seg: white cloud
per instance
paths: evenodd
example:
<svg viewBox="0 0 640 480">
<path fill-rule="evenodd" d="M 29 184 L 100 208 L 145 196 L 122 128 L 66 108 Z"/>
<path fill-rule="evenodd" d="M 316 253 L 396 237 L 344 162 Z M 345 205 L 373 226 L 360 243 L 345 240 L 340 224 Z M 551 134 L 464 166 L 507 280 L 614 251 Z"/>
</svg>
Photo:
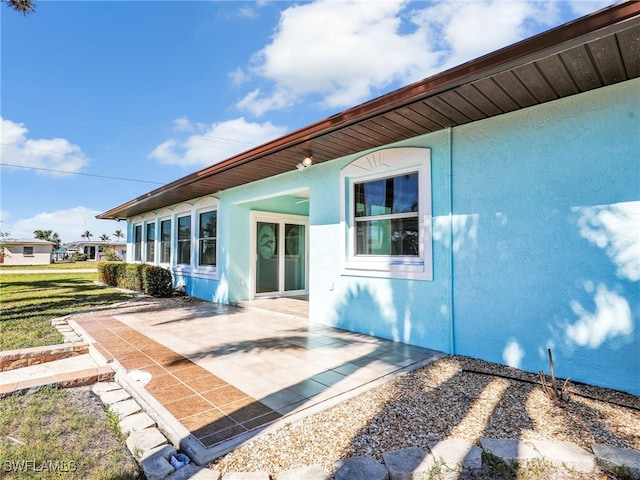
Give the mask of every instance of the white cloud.
<svg viewBox="0 0 640 480">
<path fill-rule="evenodd" d="M 612 5 L 618 1 L 602 0 L 569 0 L 569 5 L 572 11 L 578 16 L 582 16 L 603 8 L 607 6 Z"/>
<path fill-rule="evenodd" d="M 633 326 L 630 307 L 625 298 L 610 290 L 605 285 L 601 284 L 597 287 L 594 297 L 595 309 L 593 313 L 589 312 L 577 301 L 571 301 L 571 308 L 578 317 L 577 321 L 566 328 L 566 335 L 570 341 L 580 346 L 587 346 L 591 348 L 598 348 L 607 340 L 620 336 L 630 335 L 633 331 Z"/>
<path fill-rule="evenodd" d="M 91 240 L 99 240 L 101 235 L 109 235 L 111 240 L 116 240 L 112 233 L 119 229 L 126 233 L 126 224 L 113 221 L 96 219 L 95 216 L 102 212 L 89 209 L 85 207 L 80 206 L 74 208 L 49 212 L 41 212 L 29 218 L 17 220 L 13 224 L 3 225 L 2 230 L 10 232 L 10 238 L 33 238 L 34 230 L 51 230 L 59 235 L 61 241 L 65 243 L 82 240 L 81 235 L 87 230 L 93 234 Z"/>
<path fill-rule="evenodd" d="M 529 27 L 532 21 L 545 27 L 549 27 L 557 23 L 559 13 L 556 2 L 513 1 L 495 0 L 479 0 L 474 2 L 441 1 L 426 9 L 416 12 L 415 19 L 426 30 L 430 32 L 430 45 L 425 45 L 428 49 L 438 44 L 446 53 L 442 68 L 452 67 L 516 42 L 530 35 Z"/>
<path fill-rule="evenodd" d="M 270 111 L 283 109 L 292 106 L 295 102 L 295 96 L 287 95 L 284 90 L 279 90 L 272 94 L 263 96 L 260 89 L 255 89 L 243 97 L 235 106 L 241 110 L 245 110 L 256 116 L 261 116 Z"/>
<path fill-rule="evenodd" d="M 227 159 L 234 155 L 271 140 L 286 133 L 286 128 L 276 126 L 269 122 L 260 123 L 248 122 L 243 118 L 214 123 L 208 126 L 201 124 L 192 124 L 186 117 L 182 117 L 173 122 L 182 127 L 190 126 L 198 132 L 184 139 L 171 138 L 160 144 L 148 154 L 149 157 L 162 163 L 187 167 L 202 167 L 214 164 Z"/>
<path fill-rule="evenodd" d="M 250 80 L 250 76 L 243 68 L 239 67 L 237 69 L 229 73 L 229 77 L 231 81 L 234 86 L 238 87 Z"/>
<path fill-rule="evenodd" d="M 248 6 L 243 6 L 238 9 L 238 12 L 239 16 L 246 18 L 254 18 L 258 16 L 257 12 L 252 8 Z"/>
<path fill-rule="evenodd" d="M 421 3 L 410 3 L 399 0 L 377 2 L 320 0 L 292 6 L 284 10 L 270 44 L 255 54 L 250 69 L 236 71 L 233 78 L 245 81 L 249 73 L 266 82 L 241 99 L 236 106 L 255 115 L 262 115 L 270 110 L 287 108 L 311 96 L 319 96 L 325 108 L 348 107 L 367 99 L 382 90 L 412 82 L 522 39 L 543 26 L 548 27 L 558 20 L 557 2 L 482 0 L 471 2 L 445 0 L 437 1 L 424 8 Z"/>
<path fill-rule="evenodd" d="M 416 67 L 423 71 L 425 65 L 432 68 L 438 59 L 436 55 L 424 48 L 424 32 L 412 25 L 412 32 L 401 34 L 400 29 L 402 21 L 400 17 L 405 1 L 364 2 L 351 0 L 338 2 L 323 0 L 317 2 L 293 6 L 283 11 L 272 42 L 256 54 L 253 60 L 253 73 L 276 83 L 273 92 L 263 92 L 257 100 L 255 91 L 249 94 L 258 105 L 272 104 L 275 109 L 290 105 L 303 95 L 319 93 L 324 96 L 324 103 L 331 107 L 349 105 L 368 96 L 373 88 L 384 88 L 394 81 L 404 81 L 416 77 Z M 239 103 L 240 108 L 250 109 L 253 104 L 247 97 Z M 276 101 L 269 102 L 266 98 L 277 97 Z M 259 114 L 264 112 L 259 109 L 253 113 Z"/>
<path fill-rule="evenodd" d="M 28 130 L 24 124 L 11 121 L 0 117 L 0 155 L 3 163 L 28 167 L 77 172 L 90 163 L 80 147 L 63 138 L 43 139 L 31 139 L 27 137 Z M 61 175 L 56 173 L 39 171 L 51 175 Z"/>
<path fill-rule="evenodd" d="M 195 127 L 194 126 L 189 120 L 187 117 L 186 118 L 185 116 L 174 119 L 173 124 L 173 130 L 177 132 L 184 131 L 193 131 Z"/>
</svg>

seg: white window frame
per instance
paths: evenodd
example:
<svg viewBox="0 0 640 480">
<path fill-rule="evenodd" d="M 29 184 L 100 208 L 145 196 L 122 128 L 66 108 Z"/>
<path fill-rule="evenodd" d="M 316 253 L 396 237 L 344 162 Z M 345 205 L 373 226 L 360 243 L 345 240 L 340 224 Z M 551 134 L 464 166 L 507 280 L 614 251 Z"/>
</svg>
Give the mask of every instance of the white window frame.
<svg viewBox="0 0 640 480">
<path fill-rule="evenodd" d="M 174 265 L 176 269 L 184 273 L 190 271 L 193 265 L 194 253 L 193 245 L 194 237 L 194 218 L 193 211 L 182 211 L 175 214 L 173 225 L 173 233 L 174 239 L 173 244 L 175 248 L 175 253 L 173 257 L 174 261 Z M 189 235 L 189 259 L 188 263 L 179 263 L 179 220 L 183 218 L 189 218 L 189 226 L 190 230 Z"/>
<path fill-rule="evenodd" d="M 396 147 L 379 150 L 359 157 L 341 170 L 341 220 L 344 230 L 343 266 L 342 275 L 425 280 L 433 280 L 432 236 L 431 181 L 431 152 L 430 148 L 412 147 Z M 419 256 L 370 255 L 356 255 L 356 227 L 354 207 L 355 203 L 355 184 L 388 178 L 413 172 L 418 173 L 419 204 L 418 209 L 419 233 Z"/>
<path fill-rule="evenodd" d="M 143 251 L 144 247 L 144 222 L 137 222 L 132 224 L 132 229 L 131 233 L 132 237 L 132 259 L 133 263 L 143 263 L 144 253 Z M 140 257 L 138 260 L 136 257 L 136 228 L 140 226 Z"/>
<path fill-rule="evenodd" d="M 34 251 L 35 251 L 34 246 L 23 246 L 23 256 L 26 257 L 33 257 L 35 256 Z M 27 253 L 27 249 L 30 249 L 30 253 Z"/>
<path fill-rule="evenodd" d="M 195 229 L 193 232 L 193 237 L 195 237 L 195 253 L 193 261 L 194 261 L 194 271 L 198 273 L 213 274 L 217 274 L 217 267 L 219 260 L 219 238 L 218 234 L 219 230 L 218 228 L 219 212 L 217 206 L 213 208 L 209 207 L 196 210 L 195 213 Z M 200 223 L 201 219 L 201 215 L 205 214 L 215 212 L 216 216 L 216 230 L 215 243 L 216 247 L 215 258 L 216 258 L 215 265 L 200 265 L 201 252 Z"/>
<path fill-rule="evenodd" d="M 144 247 L 143 251 L 144 257 L 144 262 L 155 265 L 158 264 L 157 255 L 157 232 L 158 230 L 157 219 L 153 219 L 152 221 L 148 221 L 144 222 L 143 231 L 143 239 Z M 149 260 L 149 248 L 148 229 L 150 225 L 154 225 L 154 236 L 152 244 L 153 252 L 154 256 L 153 260 Z"/>
<path fill-rule="evenodd" d="M 156 252 L 156 264 L 163 266 L 168 266 L 172 265 L 172 258 L 174 253 L 173 244 L 173 219 L 169 216 L 164 216 L 162 217 L 158 217 L 157 221 L 156 242 L 157 247 Z M 163 242 L 161 237 L 162 233 L 162 222 L 169 221 L 169 237 L 168 241 L 169 247 L 169 260 L 166 262 L 162 261 L 162 252 Z"/>
</svg>

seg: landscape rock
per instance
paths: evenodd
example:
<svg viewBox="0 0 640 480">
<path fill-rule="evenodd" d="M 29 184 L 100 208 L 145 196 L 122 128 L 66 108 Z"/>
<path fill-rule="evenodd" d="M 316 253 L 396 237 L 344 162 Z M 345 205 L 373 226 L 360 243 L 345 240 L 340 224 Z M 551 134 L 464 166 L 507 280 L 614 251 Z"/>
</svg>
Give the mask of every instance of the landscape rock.
<svg viewBox="0 0 640 480">
<path fill-rule="evenodd" d="M 463 439 L 456 438 L 452 438 L 437 442 L 429 443 L 430 454 L 435 464 L 444 463 L 448 469 L 458 469 L 460 468 L 473 471 L 482 469 L 482 450 L 478 447 Z"/>
<path fill-rule="evenodd" d="M 389 480 L 388 470 L 372 457 L 366 456 L 348 458 L 334 462 L 334 470 L 335 480 Z"/>
<path fill-rule="evenodd" d="M 557 465 L 564 466 L 582 472 L 592 472 L 596 466 L 596 457 L 592 454 L 572 443 L 560 441 L 542 441 L 539 440 L 531 442 L 532 446 L 540 453 L 545 460 Z"/>
<path fill-rule="evenodd" d="M 389 473 L 390 480 L 425 480 L 429 478 L 433 463 L 429 461 L 427 452 L 417 447 L 412 447 L 383 453 L 383 459 Z"/>
<path fill-rule="evenodd" d="M 640 479 L 640 451 L 629 448 L 623 448 L 594 444 L 592 448 L 598 462 L 602 468 L 617 473 L 623 473 L 627 474 L 632 478 L 636 480 Z"/>
</svg>

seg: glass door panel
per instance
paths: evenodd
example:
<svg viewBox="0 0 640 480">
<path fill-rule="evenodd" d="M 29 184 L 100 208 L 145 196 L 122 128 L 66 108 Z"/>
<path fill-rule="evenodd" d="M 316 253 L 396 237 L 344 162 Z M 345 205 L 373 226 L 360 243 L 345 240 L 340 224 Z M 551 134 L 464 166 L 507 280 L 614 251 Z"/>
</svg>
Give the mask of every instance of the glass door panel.
<svg viewBox="0 0 640 480">
<path fill-rule="evenodd" d="M 305 252 L 306 238 L 305 225 L 284 223 L 284 247 L 285 251 L 284 260 L 284 291 L 292 291 L 305 290 L 306 270 L 306 250 Z"/>
<path fill-rule="evenodd" d="M 256 294 L 275 292 L 280 292 L 279 281 L 280 276 L 279 273 L 279 223 L 263 222 L 257 221 L 257 232 L 256 245 L 257 249 L 256 278 Z"/>
</svg>

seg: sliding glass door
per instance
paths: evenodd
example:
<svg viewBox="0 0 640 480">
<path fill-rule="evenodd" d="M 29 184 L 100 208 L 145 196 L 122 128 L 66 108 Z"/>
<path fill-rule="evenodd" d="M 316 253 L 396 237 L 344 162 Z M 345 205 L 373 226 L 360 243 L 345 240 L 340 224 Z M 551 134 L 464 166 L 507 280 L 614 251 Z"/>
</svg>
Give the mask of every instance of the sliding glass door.
<svg viewBox="0 0 640 480">
<path fill-rule="evenodd" d="M 306 217 L 280 216 L 268 214 L 256 214 L 254 219 L 255 225 L 255 270 L 255 296 L 275 296 L 298 295 L 307 293 L 308 247 L 308 222 Z"/>
</svg>

